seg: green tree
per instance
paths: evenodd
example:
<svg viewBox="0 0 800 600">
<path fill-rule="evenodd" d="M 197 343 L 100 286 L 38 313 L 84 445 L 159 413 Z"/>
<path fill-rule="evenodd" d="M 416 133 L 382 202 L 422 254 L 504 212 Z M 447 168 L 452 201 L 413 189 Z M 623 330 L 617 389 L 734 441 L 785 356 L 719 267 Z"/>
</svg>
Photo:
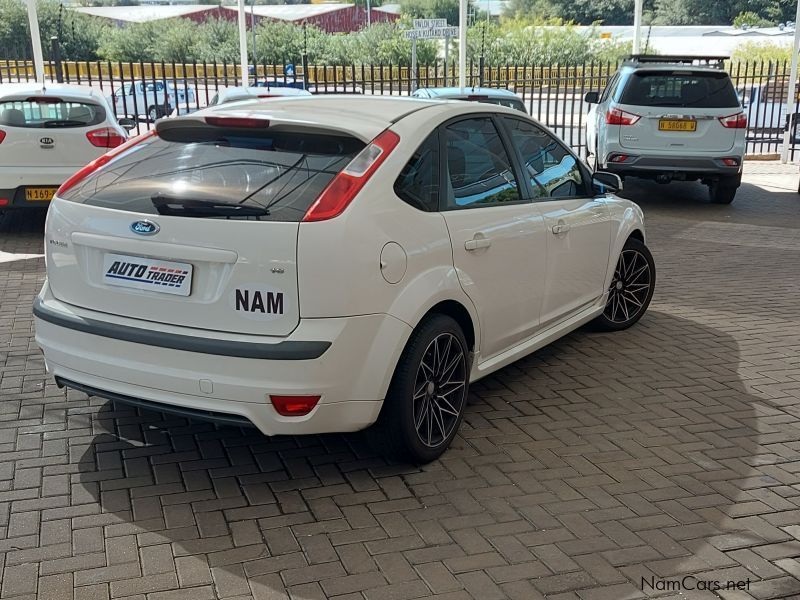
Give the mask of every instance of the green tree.
<svg viewBox="0 0 800 600">
<path fill-rule="evenodd" d="M 734 18 L 733 22 L 734 28 L 768 27 L 774 24 L 772 22 L 751 11 L 745 11 L 740 13 Z"/>
</svg>

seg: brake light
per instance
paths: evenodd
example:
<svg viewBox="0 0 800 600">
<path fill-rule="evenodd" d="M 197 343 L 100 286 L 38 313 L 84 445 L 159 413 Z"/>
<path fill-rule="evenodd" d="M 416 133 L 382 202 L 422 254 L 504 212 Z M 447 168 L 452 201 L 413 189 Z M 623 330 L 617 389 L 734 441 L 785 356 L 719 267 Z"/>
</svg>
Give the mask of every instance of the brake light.
<svg viewBox="0 0 800 600">
<path fill-rule="evenodd" d="M 303 219 L 304 222 L 310 222 L 326 220 L 336 217 L 344 211 L 375 172 L 398 144 L 401 138 L 396 134 L 388 129 L 380 134 L 357 155 L 329 184 L 307 211 Z"/>
<path fill-rule="evenodd" d="M 739 159 L 737 158 L 731 157 L 727 157 L 722 159 L 722 161 L 725 166 L 734 167 L 738 167 L 739 165 Z"/>
<path fill-rule="evenodd" d="M 57 197 L 61 195 L 73 187 L 92 173 L 105 165 L 118 155 L 132 147 L 135 146 L 156 135 L 156 130 L 150 130 L 139 136 L 132 138 L 89 163 L 70 177 L 60 186 L 56 192 Z"/>
<path fill-rule="evenodd" d="M 1 130 L 0 131 L 0 143 L 2 143 L 6 136 L 6 135 L 5 131 Z"/>
<path fill-rule="evenodd" d="M 620 125 L 625 126 L 632 125 L 639 121 L 641 117 L 635 114 L 627 112 L 617 108 L 611 108 L 606 114 L 606 123 L 612 125 Z"/>
<path fill-rule="evenodd" d="M 744 112 L 740 112 L 735 114 L 718 118 L 723 127 L 731 129 L 745 129 L 747 126 L 747 117 Z"/>
<path fill-rule="evenodd" d="M 256 96 L 259 98 L 270 98 L 277 97 L 276 95 L 268 94 L 260 94 Z"/>
<path fill-rule="evenodd" d="M 618 163 L 622 163 L 626 162 L 629 157 L 629 155 L 625 154 L 613 154 L 608 158 L 609 162 Z"/>
<path fill-rule="evenodd" d="M 8 206 L 10 203 L 9 199 L 5 198 L 0 198 L 0 206 Z"/>
<path fill-rule="evenodd" d="M 224 117 L 217 117 L 209 116 L 204 119 L 206 123 L 213 126 L 236 128 L 268 128 L 270 124 L 269 120 L 254 118 Z"/>
<path fill-rule="evenodd" d="M 126 141 L 126 138 L 117 131 L 111 128 L 103 128 L 88 132 L 86 136 L 89 142 L 96 147 L 109 148 L 115 148 L 122 144 Z"/>
<path fill-rule="evenodd" d="M 303 416 L 309 414 L 315 407 L 320 400 L 320 396 L 294 396 L 270 395 L 270 400 L 277 413 L 283 416 Z"/>
</svg>

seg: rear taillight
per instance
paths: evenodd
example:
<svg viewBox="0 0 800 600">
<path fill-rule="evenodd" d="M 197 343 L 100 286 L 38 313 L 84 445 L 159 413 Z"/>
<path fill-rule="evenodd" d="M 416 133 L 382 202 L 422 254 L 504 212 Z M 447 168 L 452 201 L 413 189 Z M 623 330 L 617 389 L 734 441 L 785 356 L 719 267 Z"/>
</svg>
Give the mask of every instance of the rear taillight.
<svg viewBox="0 0 800 600">
<path fill-rule="evenodd" d="M 342 213 L 355 197 L 400 141 L 399 135 L 387 129 L 379 135 L 356 156 L 330 183 L 306 212 L 303 221 L 308 222 L 327 220 L 335 217 Z"/>
<path fill-rule="evenodd" d="M 150 130 L 143 134 L 133 138 L 94 160 L 89 163 L 66 180 L 57 190 L 56 195 L 59 196 L 66 192 L 92 173 L 108 163 L 121 153 L 151 137 L 156 136 L 156 130 Z"/>
<path fill-rule="evenodd" d="M 310 413 L 320 400 L 320 396 L 316 395 L 312 396 L 294 396 L 270 395 L 270 400 L 277 413 L 283 416 L 304 416 Z"/>
<path fill-rule="evenodd" d="M 2 143 L 6 136 L 6 133 L 2 130 L 0 130 L 0 143 Z"/>
<path fill-rule="evenodd" d="M 611 108 L 606 114 L 606 123 L 612 125 L 620 125 L 625 126 L 632 125 L 639 121 L 641 117 L 635 114 L 627 112 L 617 108 Z"/>
<path fill-rule="evenodd" d="M 747 126 L 747 117 L 744 112 L 740 112 L 735 114 L 718 118 L 723 127 L 731 129 L 745 129 Z"/>
<path fill-rule="evenodd" d="M 100 128 L 102 129 L 93 130 L 87 133 L 86 136 L 89 142 L 94 146 L 104 148 L 116 148 L 125 142 L 126 138 L 117 131 L 111 128 Z"/>
</svg>

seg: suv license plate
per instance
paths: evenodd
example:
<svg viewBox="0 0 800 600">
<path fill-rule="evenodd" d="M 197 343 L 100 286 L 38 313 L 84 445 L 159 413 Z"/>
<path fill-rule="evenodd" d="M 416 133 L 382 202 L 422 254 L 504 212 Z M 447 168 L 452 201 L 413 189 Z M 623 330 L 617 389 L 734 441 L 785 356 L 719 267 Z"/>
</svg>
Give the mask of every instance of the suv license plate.
<svg viewBox="0 0 800 600">
<path fill-rule="evenodd" d="M 663 119 L 659 121 L 659 130 L 662 131 L 691 132 L 695 132 L 697 127 L 697 122 L 694 120 L 671 120 Z"/>
<path fill-rule="evenodd" d="M 183 296 L 189 296 L 191 289 L 192 272 L 193 268 L 191 264 L 116 254 L 106 254 L 104 258 L 103 282 L 110 285 Z"/>
</svg>

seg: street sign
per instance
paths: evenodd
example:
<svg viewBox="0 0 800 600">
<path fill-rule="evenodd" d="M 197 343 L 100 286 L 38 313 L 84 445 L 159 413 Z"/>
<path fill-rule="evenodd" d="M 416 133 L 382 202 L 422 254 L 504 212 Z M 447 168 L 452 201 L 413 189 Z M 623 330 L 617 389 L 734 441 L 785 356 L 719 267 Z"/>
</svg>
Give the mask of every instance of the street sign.
<svg viewBox="0 0 800 600">
<path fill-rule="evenodd" d="M 440 27 L 448 27 L 447 19 L 443 18 L 436 18 L 434 19 L 413 19 L 413 25 L 414 29 L 428 29 Z"/>
<path fill-rule="evenodd" d="M 410 40 L 427 39 L 433 39 L 457 37 L 459 33 L 459 27 L 433 27 L 435 28 L 406 30 L 404 33 L 405 38 Z"/>
</svg>

